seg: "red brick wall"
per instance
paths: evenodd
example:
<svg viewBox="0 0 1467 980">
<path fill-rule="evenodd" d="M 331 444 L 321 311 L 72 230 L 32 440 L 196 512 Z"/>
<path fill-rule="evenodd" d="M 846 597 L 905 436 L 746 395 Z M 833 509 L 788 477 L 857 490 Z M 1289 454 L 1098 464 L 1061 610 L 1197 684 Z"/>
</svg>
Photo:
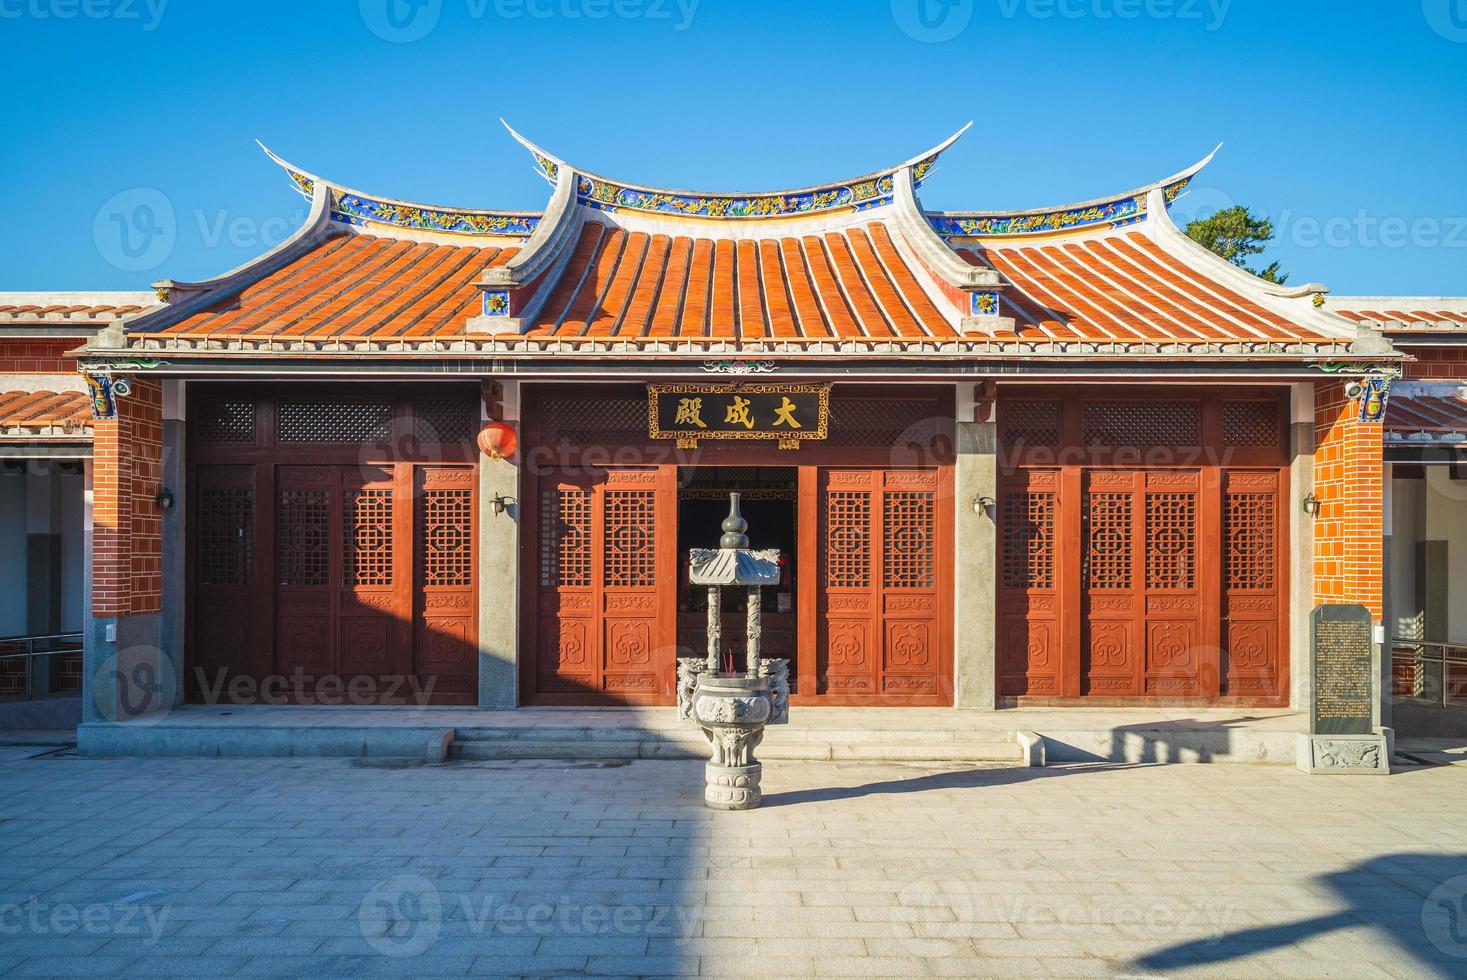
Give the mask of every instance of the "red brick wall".
<svg viewBox="0 0 1467 980">
<path fill-rule="evenodd" d="M 67 352 L 81 347 L 86 341 L 81 338 L 7 338 L 0 334 L 0 374 L 61 374 L 74 372 L 78 370 L 76 358 L 65 356 Z"/>
<path fill-rule="evenodd" d="M 1316 440 L 1314 492 L 1321 502 L 1321 510 L 1314 522 L 1314 567 L 1316 603 L 1356 603 L 1366 606 L 1378 620 L 1382 618 L 1383 452 L 1382 424 L 1358 421 L 1359 403 L 1345 397 L 1345 381 L 1316 384 Z"/>
<path fill-rule="evenodd" d="M 1428 347 L 1407 347 L 1403 349 L 1417 359 L 1413 362 L 1404 364 L 1404 377 L 1409 380 L 1444 380 L 1467 381 L 1467 345 L 1445 345 Z"/>
<path fill-rule="evenodd" d="M 162 467 L 162 391 L 160 381 L 135 380 L 129 397 L 116 397 L 116 419 L 95 421 L 93 468 L 93 614 L 102 618 L 159 612 L 161 591 L 161 514 L 154 500 L 160 486 Z"/>
</svg>

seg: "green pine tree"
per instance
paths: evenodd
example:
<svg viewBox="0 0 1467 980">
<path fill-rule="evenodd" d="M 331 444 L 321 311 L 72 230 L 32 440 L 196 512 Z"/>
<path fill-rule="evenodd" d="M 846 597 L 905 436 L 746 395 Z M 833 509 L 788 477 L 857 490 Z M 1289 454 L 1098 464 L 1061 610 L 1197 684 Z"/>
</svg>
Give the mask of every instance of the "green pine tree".
<svg viewBox="0 0 1467 980">
<path fill-rule="evenodd" d="M 1246 206 L 1235 205 L 1219 211 L 1206 218 L 1194 220 L 1186 226 L 1185 233 L 1196 242 L 1233 264 L 1269 282 L 1283 285 L 1289 277 L 1280 271 L 1280 263 L 1276 261 L 1261 269 L 1255 268 L 1248 264 L 1249 257 L 1262 253 L 1274 237 L 1273 224 L 1265 217 L 1253 215 Z"/>
</svg>

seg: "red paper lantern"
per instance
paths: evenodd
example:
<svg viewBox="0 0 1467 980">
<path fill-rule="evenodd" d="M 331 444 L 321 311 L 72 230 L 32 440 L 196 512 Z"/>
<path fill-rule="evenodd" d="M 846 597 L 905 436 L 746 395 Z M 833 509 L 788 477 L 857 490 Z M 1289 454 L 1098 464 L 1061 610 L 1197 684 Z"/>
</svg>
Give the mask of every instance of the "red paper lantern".
<svg viewBox="0 0 1467 980">
<path fill-rule="evenodd" d="M 478 437 L 477 443 L 482 452 L 491 459 L 498 460 L 508 458 L 515 453 L 517 446 L 517 434 L 512 426 L 503 422 L 492 422 L 483 428 Z"/>
</svg>

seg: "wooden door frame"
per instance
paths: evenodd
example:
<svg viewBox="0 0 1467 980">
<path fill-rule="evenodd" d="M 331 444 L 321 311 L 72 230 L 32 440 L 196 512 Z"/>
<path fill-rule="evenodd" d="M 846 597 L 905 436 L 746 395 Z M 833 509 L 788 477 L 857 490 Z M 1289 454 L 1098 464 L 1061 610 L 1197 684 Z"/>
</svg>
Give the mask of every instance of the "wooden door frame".
<svg viewBox="0 0 1467 980">
<path fill-rule="evenodd" d="M 1294 613 L 1289 600 L 1289 555 L 1293 528 L 1285 498 L 1292 464 L 1289 452 L 1290 392 L 1286 386 L 1259 388 L 1213 384 L 1191 386 L 1017 385 L 1001 385 L 997 402 L 997 492 L 1001 503 L 1028 470 L 1051 470 L 1057 473 L 1055 532 L 1060 644 L 1060 697 L 1014 695 L 1005 692 L 1001 653 L 995 656 L 994 679 L 1000 705 L 1125 706 L 1190 704 L 1199 699 L 1150 695 L 1132 698 L 1083 697 L 1080 692 L 1083 628 L 1079 553 L 1080 507 L 1084 472 L 1111 469 L 1194 469 L 1199 471 L 1198 550 L 1213 581 L 1201 590 L 1199 651 L 1208 658 L 1218 687 L 1225 683 L 1221 670 L 1226 562 L 1222 507 L 1225 475 L 1230 472 L 1265 471 L 1276 474 L 1279 486 L 1275 543 L 1276 579 L 1281 599 L 1278 605 L 1277 695 L 1270 697 L 1219 696 L 1205 702 L 1217 706 L 1288 707 L 1290 686 L 1289 625 Z M 1115 449 L 1086 447 L 1082 428 L 1084 404 L 1095 401 L 1119 402 L 1196 401 L 1201 405 L 1201 446 L 1180 448 L 1179 458 L 1167 465 L 1122 456 Z M 1033 447 L 1011 453 L 1004 445 L 1005 405 L 1026 400 L 1057 400 L 1061 405 L 1059 448 Z M 1223 402 L 1265 402 L 1277 406 L 1275 446 L 1268 448 L 1224 447 L 1221 426 Z M 995 580 L 998 624 L 1002 630 L 1008 602 L 1018 601 Z M 997 538 L 1001 568 L 1005 535 L 1000 525 Z M 1002 520 L 1002 504 L 995 513 Z"/>
</svg>

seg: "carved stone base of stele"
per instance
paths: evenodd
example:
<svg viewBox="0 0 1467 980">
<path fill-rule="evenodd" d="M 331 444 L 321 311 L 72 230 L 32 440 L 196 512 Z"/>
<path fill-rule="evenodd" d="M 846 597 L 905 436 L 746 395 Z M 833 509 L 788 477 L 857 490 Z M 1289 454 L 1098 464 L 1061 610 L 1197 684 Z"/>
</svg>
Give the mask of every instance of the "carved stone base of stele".
<svg viewBox="0 0 1467 980">
<path fill-rule="evenodd" d="M 1394 740 L 1392 729 L 1380 729 L 1373 735 L 1314 735 L 1301 733 L 1298 737 L 1296 768 L 1309 774 L 1354 775 L 1389 775 Z"/>
<path fill-rule="evenodd" d="M 758 763 L 737 767 L 716 765 L 710 762 L 705 767 L 705 805 L 710 808 L 728 810 L 745 810 L 759 807 L 762 802 L 761 782 L 762 764 Z"/>
</svg>

